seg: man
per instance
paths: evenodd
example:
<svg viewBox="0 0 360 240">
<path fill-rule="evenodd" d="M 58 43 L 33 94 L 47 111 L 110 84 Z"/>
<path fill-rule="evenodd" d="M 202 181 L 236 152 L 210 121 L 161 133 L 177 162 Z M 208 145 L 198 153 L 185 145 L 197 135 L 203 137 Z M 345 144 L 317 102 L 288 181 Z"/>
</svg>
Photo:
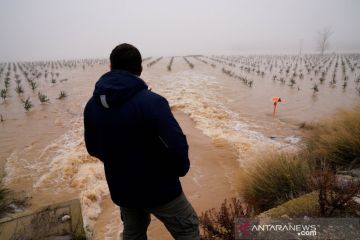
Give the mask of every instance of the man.
<svg viewBox="0 0 360 240">
<path fill-rule="evenodd" d="M 120 207 L 122 220 L 124 224 L 123 239 L 147 239 L 146 233 L 150 220 L 150 214 L 154 215 L 163 222 L 167 229 L 175 239 L 199 239 L 198 219 L 194 210 L 184 195 L 179 178 L 185 176 L 189 169 L 188 146 L 186 138 L 170 110 L 167 100 L 163 97 L 150 91 L 144 81 L 139 78 L 142 71 L 142 60 L 140 52 L 133 45 L 123 43 L 114 48 L 110 56 L 110 71 L 104 74 L 96 83 L 93 95 L 88 102 L 84 111 L 85 141 L 89 154 L 98 158 L 104 163 L 105 174 L 113 202 Z"/>
</svg>

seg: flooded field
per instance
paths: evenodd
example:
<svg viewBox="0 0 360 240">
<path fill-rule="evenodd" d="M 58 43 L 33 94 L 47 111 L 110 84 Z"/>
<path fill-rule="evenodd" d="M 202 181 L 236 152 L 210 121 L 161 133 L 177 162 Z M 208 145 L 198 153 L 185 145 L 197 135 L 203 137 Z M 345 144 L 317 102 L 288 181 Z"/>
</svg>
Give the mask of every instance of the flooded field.
<svg viewBox="0 0 360 240">
<path fill-rule="evenodd" d="M 302 140 L 303 133 L 299 126 L 325 118 L 341 107 L 351 107 L 360 103 L 360 55 L 333 55 L 320 56 L 311 55 L 299 56 L 200 56 L 148 58 L 143 61 L 144 70 L 141 77 L 156 92 L 167 98 L 186 134 L 191 136 L 190 153 L 192 164 L 192 169 L 188 176 L 184 178 L 185 190 L 189 192 L 189 199 L 194 202 L 198 212 L 217 205 L 208 199 L 225 189 L 220 196 L 237 193 L 234 177 L 236 169 L 244 166 L 258 153 L 271 148 L 279 149 L 296 147 Z M 0 63 L 0 112 L 1 116 L 0 131 L 0 165 L 3 181 L 7 187 L 31 197 L 31 208 L 74 198 L 80 198 L 84 220 L 88 233 L 96 239 L 116 239 L 121 229 L 118 209 L 111 203 L 101 162 L 87 154 L 83 140 L 83 130 L 82 115 L 84 106 L 91 95 L 95 84 L 99 77 L 108 70 L 108 62 L 104 60 L 80 60 L 30 63 Z M 283 100 L 278 105 L 274 117 L 272 99 L 275 95 Z M 212 186 L 218 193 L 210 191 L 203 186 Z M 206 156 L 215 159 L 216 163 L 206 161 Z M 210 153 L 208 149 L 217 148 L 217 153 Z M 158 231 L 155 226 L 151 231 L 157 236 Z M 202 150 L 201 142 L 209 148 Z M 215 177 L 216 181 L 210 178 L 215 175 L 223 175 Z"/>
</svg>

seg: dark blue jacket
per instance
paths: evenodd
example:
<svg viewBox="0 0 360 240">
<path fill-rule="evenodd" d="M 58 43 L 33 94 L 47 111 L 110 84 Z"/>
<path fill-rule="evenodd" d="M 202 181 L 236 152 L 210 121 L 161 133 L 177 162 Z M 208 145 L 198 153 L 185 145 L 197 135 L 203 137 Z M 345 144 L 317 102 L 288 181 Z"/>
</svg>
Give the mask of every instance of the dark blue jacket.
<svg viewBox="0 0 360 240">
<path fill-rule="evenodd" d="M 101 77 L 96 84 L 93 95 L 88 102 L 84 111 L 84 123 L 86 147 L 90 155 L 95 156 L 103 162 L 107 181 L 113 202 L 119 206 L 131 208 L 141 208 L 154 207 L 168 202 L 180 195 L 182 190 L 179 178 L 185 175 L 189 171 L 188 145 L 185 136 L 170 110 L 167 100 L 163 97 L 150 91 L 142 79 L 126 71 L 118 70 L 112 70 Z"/>
</svg>

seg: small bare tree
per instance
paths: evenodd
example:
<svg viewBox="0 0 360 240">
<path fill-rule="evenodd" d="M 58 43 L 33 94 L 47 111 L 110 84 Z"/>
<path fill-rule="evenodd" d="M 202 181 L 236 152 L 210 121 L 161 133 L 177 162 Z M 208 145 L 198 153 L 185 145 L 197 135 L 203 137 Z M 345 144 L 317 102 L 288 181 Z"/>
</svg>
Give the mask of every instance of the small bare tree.
<svg viewBox="0 0 360 240">
<path fill-rule="evenodd" d="M 320 52 L 322 56 L 329 47 L 329 39 L 333 33 L 332 29 L 328 27 L 326 27 L 322 30 L 320 30 L 318 31 L 317 46 Z"/>
</svg>

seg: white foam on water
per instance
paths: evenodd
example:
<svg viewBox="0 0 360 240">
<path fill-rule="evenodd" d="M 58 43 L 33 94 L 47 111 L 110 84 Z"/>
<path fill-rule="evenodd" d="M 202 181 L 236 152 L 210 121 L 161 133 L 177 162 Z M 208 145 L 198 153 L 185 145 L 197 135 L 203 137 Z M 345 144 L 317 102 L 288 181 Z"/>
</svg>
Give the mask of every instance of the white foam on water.
<svg viewBox="0 0 360 240">
<path fill-rule="evenodd" d="M 22 150 L 15 150 L 7 157 L 6 162 L 4 169 L 5 175 L 3 179 L 5 185 L 9 185 L 8 184 L 21 182 L 25 179 L 34 178 L 39 175 L 42 168 L 42 162 L 35 162 L 35 163 L 31 160 L 26 158 L 26 152 L 31 151 L 31 148 L 26 148 Z"/>
<path fill-rule="evenodd" d="M 268 147 L 275 148 L 279 148 L 288 143 L 273 140 L 262 134 L 250 129 L 257 126 L 243 121 L 238 113 L 232 111 L 226 106 L 226 102 L 230 100 L 221 94 L 221 86 L 216 77 L 197 72 L 189 71 L 163 76 L 162 83 L 157 90 L 161 94 L 165 96 L 169 101 L 172 108 L 181 110 L 190 116 L 200 130 L 215 141 L 220 140 L 225 140 L 231 144 L 237 149 L 240 162 L 251 158 L 255 152 Z"/>
<path fill-rule="evenodd" d="M 104 239 L 107 240 L 119 240 L 123 238 L 120 238 L 120 237 L 123 231 L 123 226 L 121 220 L 120 221 L 120 227 L 117 221 L 113 221 L 106 224 L 106 230 L 104 235 Z M 114 219 L 120 218 L 119 212 L 115 211 L 113 211 L 111 215 L 113 220 Z"/>
<path fill-rule="evenodd" d="M 289 136 L 285 138 L 284 141 L 291 144 L 296 144 L 300 142 L 301 140 L 301 138 L 296 136 Z"/>
<path fill-rule="evenodd" d="M 42 175 L 34 185 L 34 188 L 45 188 L 48 186 L 53 186 L 54 184 L 60 187 L 65 186 L 69 188 L 74 188 L 80 192 L 80 200 L 82 208 L 85 229 L 89 232 L 91 232 L 97 218 L 101 212 L 101 203 L 104 196 L 109 194 L 109 192 L 104 174 L 103 164 L 98 160 L 89 156 L 85 148 L 83 137 L 83 129 L 82 120 L 80 118 L 74 125 L 74 129 L 65 134 L 57 140 L 56 144 L 58 148 L 49 165 L 48 172 Z"/>
<path fill-rule="evenodd" d="M 98 160 L 90 156 L 87 152 L 84 144 L 83 135 L 83 122 L 81 118 L 78 118 L 71 123 L 73 129 L 62 135 L 43 149 L 40 154 L 38 162 L 34 159 L 31 161 L 19 157 L 20 154 L 16 151 L 8 157 L 5 168 L 6 174 L 5 181 L 8 183 L 15 182 L 19 179 L 23 179 L 25 175 L 30 175 L 33 180 L 33 194 L 36 195 L 37 191 L 46 192 L 50 194 L 66 194 L 70 192 L 78 192 L 82 210 L 84 226 L 88 236 L 90 236 L 97 218 L 101 212 L 101 204 L 103 197 L 109 194 L 109 192 L 104 173 L 103 164 Z M 26 155 L 26 152 L 22 152 L 21 155 Z"/>
</svg>

